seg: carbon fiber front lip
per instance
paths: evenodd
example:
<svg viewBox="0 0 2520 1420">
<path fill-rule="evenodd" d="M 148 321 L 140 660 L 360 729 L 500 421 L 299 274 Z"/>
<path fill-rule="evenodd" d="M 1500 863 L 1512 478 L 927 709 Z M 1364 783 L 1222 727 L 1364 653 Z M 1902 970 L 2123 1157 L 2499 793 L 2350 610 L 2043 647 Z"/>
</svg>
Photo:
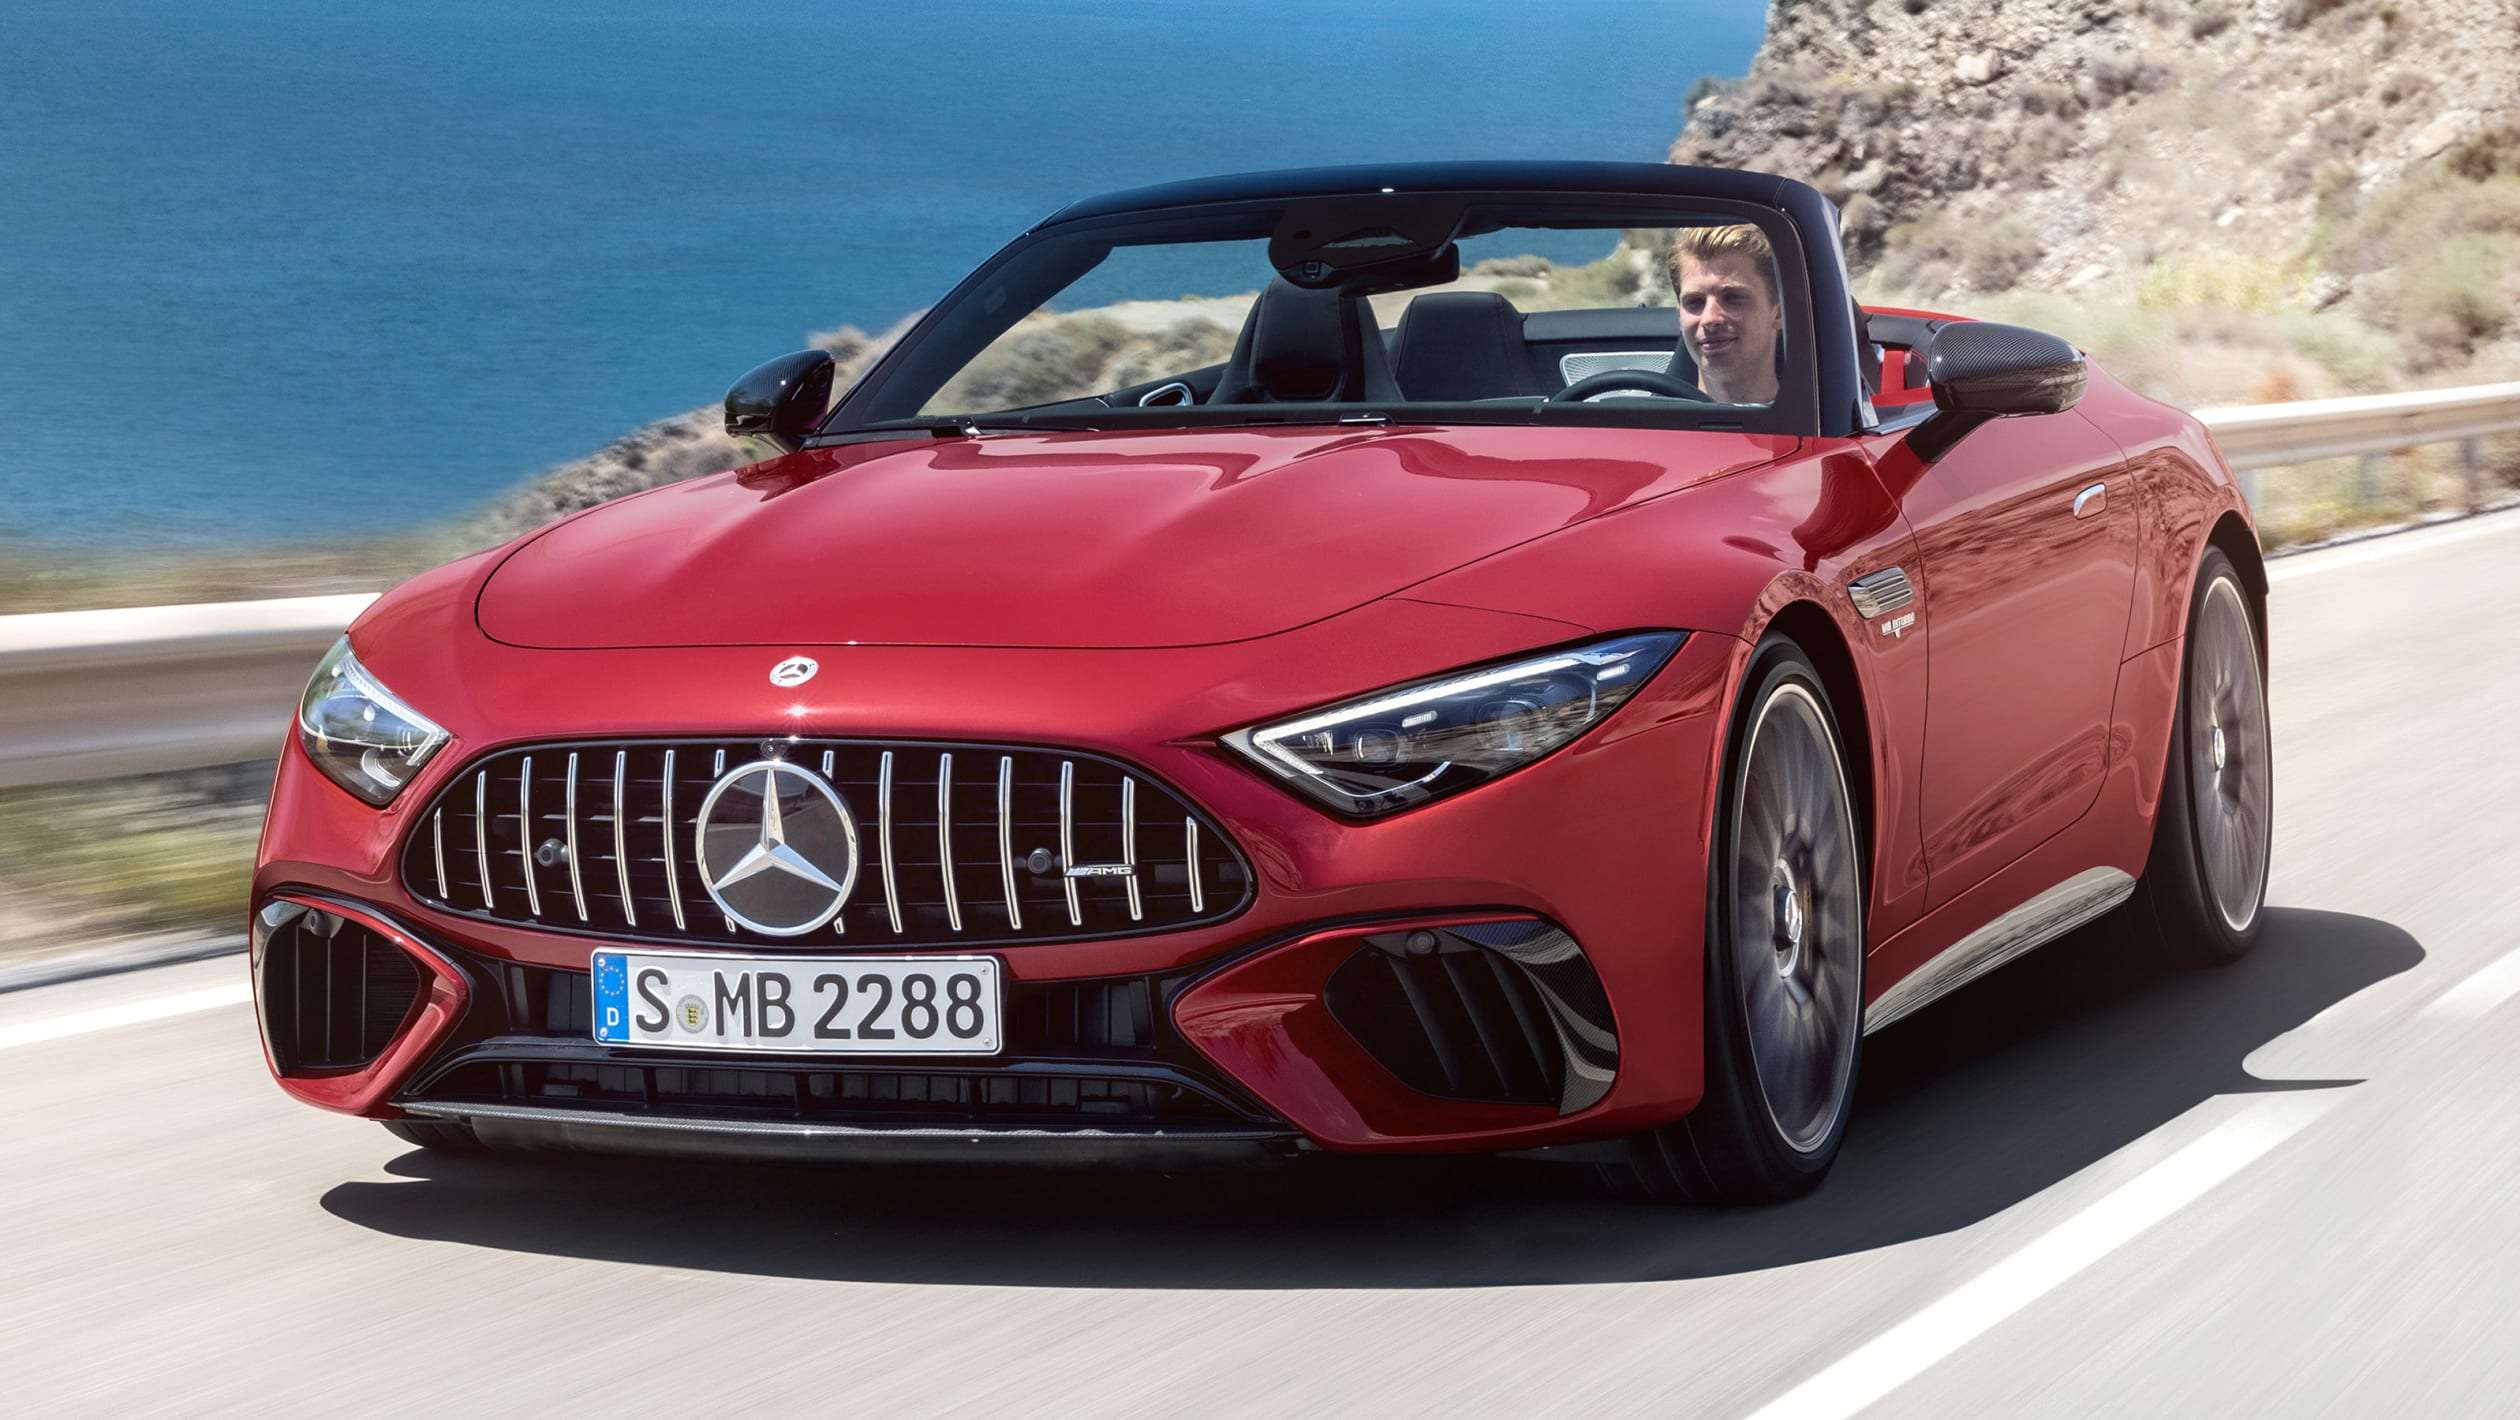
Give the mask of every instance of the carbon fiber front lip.
<svg viewBox="0 0 2520 1420">
<path fill-rule="evenodd" d="M 1045 1140 L 1257 1143 L 1298 1138 L 1292 1130 L 1232 1129 L 1204 1130 L 1137 1130 L 943 1127 L 935 1126 L 876 1127 L 775 1120 L 753 1120 L 637 1115 L 610 1111 L 488 1104 L 427 1103 L 403 1105 L 405 1112 L 415 1117 L 470 1123 L 480 1120 L 525 1124 L 651 1130 L 697 1134 L 810 1140 L 887 1139 L 1041 1139 Z"/>
<path fill-rule="evenodd" d="M 490 1148 L 786 1163 L 882 1163 L 989 1166 L 1052 1165 L 1110 1165 L 1136 1168 L 1202 1165 L 1286 1156 L 1310 1146 L 1294 1131 L 1238 1128 L 1208 1130 L 986 1129 L 927 1126 L 873 1127 L 788 1121 L 641 1116 L 608 1111 L 507 1105 L 427 1103 L 404 1106 L 413 1118 L 464 1124 Z"/>
</svg>

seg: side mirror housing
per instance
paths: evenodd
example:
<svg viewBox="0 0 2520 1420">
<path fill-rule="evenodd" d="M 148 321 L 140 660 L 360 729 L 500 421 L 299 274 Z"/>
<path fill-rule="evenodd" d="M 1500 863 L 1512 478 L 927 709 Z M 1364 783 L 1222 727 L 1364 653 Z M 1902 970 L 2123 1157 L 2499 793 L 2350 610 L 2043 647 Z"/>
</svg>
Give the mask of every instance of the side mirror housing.
<svg viewBox="0 0 2520 1420">
<path fill-rule="evenodd" d="M 759 441 L 784 453 L 794 451 L 822 418 L 828 405 L 836 371 L 836 359 L 827 351 L 817 349 L 794 353 L 765 363 L 742 377 L 726 394 L 724 410 L 725 431 L 734 439 Z"/>
<path fill-rule="evenodd" d="M 1996 417 L 2066 412 L 2078 402 L 2087 387 L 2087 365 L 2081 352 L 2064 340 L 2027 328 L 1980 322 L 1956 322 L 1937 330 L 1928 349 L 1926 370 L 1937 411 L 1910 434 L 1908 444 L 1927 464 L 1937 460 L 1976 427 Z"/>
</svg>

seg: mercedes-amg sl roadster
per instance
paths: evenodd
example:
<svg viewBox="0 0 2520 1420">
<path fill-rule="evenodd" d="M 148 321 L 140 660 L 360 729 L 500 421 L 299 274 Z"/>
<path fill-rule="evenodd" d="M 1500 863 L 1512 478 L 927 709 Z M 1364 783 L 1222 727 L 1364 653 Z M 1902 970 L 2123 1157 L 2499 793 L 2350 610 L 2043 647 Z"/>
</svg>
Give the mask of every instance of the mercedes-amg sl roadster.
<svg viewBox="0 0 2520 1420">
<path fill-rule="evenodd" d="M 1064 207 L 985 262 L 840 393 L 826 351 L 773 360 L 727 395 L 726 426 L 766 460 L 617 500 L 411 580 L 367 609 L 315 671 L 281 758 L 252 892 L 252 969 L 267 1060 L 284 1091 L 432 1148 L 662 1150 L 734 1157 L 1148 1159 L 1231 1151 L 1547 1152 L 1590 1162 L 1632 1199 L 1759 1202 L 1813 1188 L 1841 1148 L 1865 1036 L 2025 951 L 2116 913 L 2112 943 L 2212 963 L 2250 948 L 2269 862 L 2264 575 L 2249 509 L 2199 422 L 2116 384 L 2066 341 L 2021 328 L 1857 303 L 1828 200 L 1778 176 L 1662 165 L 1456 164 L 1263 173 L 1129 191 Z"/>
</svg>

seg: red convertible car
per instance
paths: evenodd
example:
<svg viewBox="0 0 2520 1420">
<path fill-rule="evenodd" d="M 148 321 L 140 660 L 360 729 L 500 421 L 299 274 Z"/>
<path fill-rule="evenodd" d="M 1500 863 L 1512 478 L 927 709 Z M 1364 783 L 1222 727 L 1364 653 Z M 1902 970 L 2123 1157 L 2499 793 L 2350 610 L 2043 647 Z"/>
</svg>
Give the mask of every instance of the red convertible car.
<svg viewBox="0 0 2520 1420">
<path fill-rule="evenodd" d="M 252 966 L 268 1062 L 285 1091 L 435 1148 L 549 1147 L 814 1157 L 1137 1157 L 1234 1149 L 1449 1152 L 1554 1150 L 1639 1200 L 1764 1201 L 1814 1187 L 1841 1146 L 1864 1038 L 1959 984 L 2111 911 L 2188 960 L 2234 958 L 2255 936 L 2271 835 L 2263 574 L 2248 508 L 2198 422 L 2115 384 L 2068 343 L 2035 331 L 1856 303 L 1829 201 L 1777 176 L 1661 165 L 1470 164 L 1277 172 L 1130 191 L 1061 209 L 979 268 L 835 401 L 829 354 L 775 360 L 729 393 L 727 426 L 776 458 L 607 504 L 413 580 L 367 610 L 316 672 L 280 766 L 254 885 Z"/>
</svg>

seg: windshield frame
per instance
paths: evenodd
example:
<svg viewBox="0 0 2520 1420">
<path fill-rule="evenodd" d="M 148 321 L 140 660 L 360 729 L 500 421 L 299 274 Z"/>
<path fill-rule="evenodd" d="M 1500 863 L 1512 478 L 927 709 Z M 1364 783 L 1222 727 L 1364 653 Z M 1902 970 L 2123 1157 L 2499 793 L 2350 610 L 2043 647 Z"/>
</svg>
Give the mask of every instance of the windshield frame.
<svg viewBox="0 0 2520 1420">
<path fill-rule="evenodd" d="M 1778 398 L 1771 405 L 1699 405 L 1647 400 L 1553 404 L 1542 398 L 1448 404 L 1431 402 L 1305 403 L 1137 408 L 1104 404 L 1092 396 L 1021 410 L 972 411 L 968 423 L 992 429 L 1156 429 L 1255 425 L 1479 423 L 1542 426 L 1557 424 L 1730 431 L 1798 436 L 1820 434 L 1825 343 L 1832 333 L 1816 321 L 1812 260 L 1794 216 L 1775 205 L 1684 192 L 1654 193 L 1465 187 L 1455 190 L 1411 191 L 1410 198 L 1455 201 L 1493 215 L 1523 211 L 1561 219 L 1557 227 L 1597 214 L 1604 231 L 1737 220 L 1759 226 L 1772 246 L 1787 334 Z M 991 341 L 1065 290 L 1103 258 L 1078 264 L 1083 253 L 1116 249 L 1110 234 L 1212 231 L 1282 210 L 1294 199 L 1270 197 L 1137 210 L 1045 223 L 1007 245 L 939 300 L 835 405 L 808 443 L 847 442 L 884 434 L 951 433 L 961 418 L 918 414 L 919 407 Z M 1069 260 L 1030 272 L 1050 243 L 1071 247 Z M 1055 287 L 1037 293 L 1042 275 L 1063 272 Z M 1028 277 L 1027 291 L 1009 290 L 1010 273 Z"/>
</svg>

